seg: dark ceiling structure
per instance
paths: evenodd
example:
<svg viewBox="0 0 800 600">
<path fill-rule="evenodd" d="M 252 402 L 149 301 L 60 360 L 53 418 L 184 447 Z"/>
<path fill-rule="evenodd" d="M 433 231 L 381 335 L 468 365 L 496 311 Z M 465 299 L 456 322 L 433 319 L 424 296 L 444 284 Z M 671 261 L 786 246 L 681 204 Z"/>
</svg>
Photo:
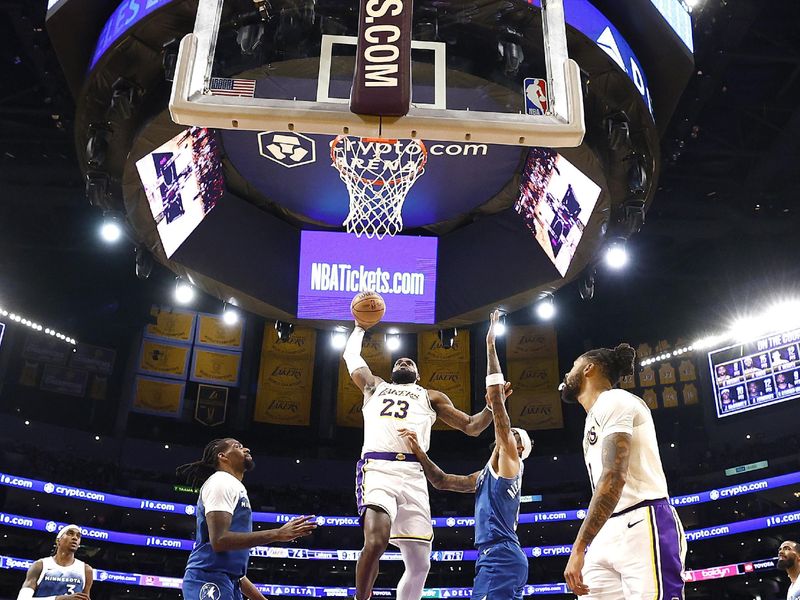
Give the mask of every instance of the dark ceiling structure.
<svg viewBox="0 0 800 600">
<path fill-rule="evenodd" d="M 790 0 L 766 3 L 755 0 L 705 0 L 693 13 L 697 71 L 680 101 L 662 139 L 663 165 L 658 190 L 642 231 L 633 240 L 634 263 L 623 275 L 600 274 L 594 301 L 580 302 L 575 283 L 558 293 L 576 335 L 608 338 L 615 315 L 625 314 L 626 336 L 655 327 L 693 331 L 724 315 L 724 307 L 753 303 L 770 294 L 795 289 L 800 278 L 798 241 L 800 173 L 795 166 L 800 152 L 800 5 Z M 163 270 L 144 283 L 135 277 L 133 246 L 104 247 L 94 233 L 101 216 L 87 204 L 73 140 L 74 103 L 44 28 L 45 2 L 2 0 L 0 4 L 0 217 L 0 298 L 60 320 L 78 335 L 87 333 L 103 318 L 119 323 L 167 293 L 173 275 Z"/>
</svg>

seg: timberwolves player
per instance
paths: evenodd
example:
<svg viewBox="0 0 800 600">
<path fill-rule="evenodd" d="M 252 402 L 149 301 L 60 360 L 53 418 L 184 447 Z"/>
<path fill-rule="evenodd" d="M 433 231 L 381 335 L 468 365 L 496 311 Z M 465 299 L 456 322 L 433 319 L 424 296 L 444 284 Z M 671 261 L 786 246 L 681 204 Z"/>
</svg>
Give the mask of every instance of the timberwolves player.
<svg viewBox="0 0 800 600">
<path fill-rule="evenodd" d="M 587 412 L 583 448 L 593 494 L 587 515 L 577 535 L 565 572 L 566 582 L 576 594 L 606 600 L 654 598 L 660 600 L 684 598 L 683 570 L 686 548 L 682 526 L 675 511 L 669 503 L 667 485 L 660 459 L 655 429 L 650 411 L 643 400 L 621 389 L 614 389 L 620 378 L 633 373 L 635 351 L 627 344 L 621 344 L 612 350 L 603 348 L 589 351 L 578 358 L 560 386 L 563 401 L 580 403 Z"/>
<path fill-rule="evenodd" d="M 431 484 L 437 489 L 468 493 L 475 492 L 475 545 L 479 552 L 472 595 L 472 600 L 521 600 L 528 573 L 528 561 L 520 545 L 516 530 L 519 515 L 523 462 L 529 455 L 533 446 L 526 431 L 511 427 L 505 404 L 504 382 L 495 348 L 494 326 L 500 313 L 496 311 L 492 314 L 490 328 L 487 338 L 488 373 L 487 380 L 487 400 L 494 414 L 495 445 L 490 458 L 483 470 L 468 476 L 446 474 L 431 460 L 419 445 L 416 433 L 404 428 L 400 433 L 409 443 Z"/>
<path fill-rule="evenodd" d="M 225 438 L 211 441 L 206 447 L 201 460 L 179 467 L 175 473 L 193 486 L 202 484 L 196 511 L 196 542 L 188 560 L 183 581 L 183 599 L 188 600 L 241 600 L 242 594 L 250 600 L 264 600 L 264 596 L 259 592 L 246 576 L 250 548 L 275 542 L 288 541 L 310 534 L 316 527 L 312 517 L 304 516 L 293 519 L 280 528 L 253 532 L 251 508 L 247 492 L 242 483 L 244 473 L 255 466 L 249 450 L 236 440 Z"/>
<path fill-rule="evenodd" d="M 93 580 L 93 571 L 89 565 L 75 558 L 75 553 L 80 546 L 81 536 L 80 526 L 74 525 L 66 525 L 59 530 L 56 536 L 56 550 L 55 555 L 38 560 L 28 569 L 25 582 L 19 592 L 17 600 L 28 600 L 33 597 L 51 600 L 89 600 L 89 595 Z"/>
<path fill-rule="evenodd" d="M 800 554 L 799 556 L 800 547 L 797 542 L 791 541 L 784 541 L 780 546 L 778 555 L 777 568 L 781 570 L 785 570 L 790 580 L 790 585 L 787 594 L 787 600 L 800 600 Z"/>
<path fill-rule="evenodd" d="M 364 534 L 364 546 L 356 567 L 356 600 L 369 600 L 378 572 L 379 560 L 390 541 L 400 549 L 406 570 L 397 587 L 397 600 L 419 600 L 430 565 L 429 559 L 433 534 L 427 484 L 422 468 L 399 433 L 401 427 L 416 432 L 421 448 L 428 450 L 431 427 L 437 417 L 452 427 L 473 436 L 480 434 L 491 422 L 492 416 L 488 409 L 471 417 L 457 409 L 445 394 L 418 386 L 419 375 L 416 364 L 410 358 L 401 358 L 394 364 L 390 383 L 373 374 L 360 353 L 365 331 L 357 322 L 342 355 L 353 381 L 363 393 L 364 442 L 361 457 L 357 467 L 356 496 Z"/>
</svg>

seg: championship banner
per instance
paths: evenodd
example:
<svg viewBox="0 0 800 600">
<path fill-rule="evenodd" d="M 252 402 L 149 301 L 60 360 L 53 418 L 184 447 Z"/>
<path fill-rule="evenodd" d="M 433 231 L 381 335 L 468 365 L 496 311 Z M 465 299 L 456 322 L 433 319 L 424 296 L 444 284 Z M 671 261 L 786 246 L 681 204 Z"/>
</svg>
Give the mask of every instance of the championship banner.
<svg viewBox="0 0 800 600">
<path fill-rule="evenodd" d="M 182 410 L 185 382 L 138 375 L 135 380 L 131 407 L 132 411 L 161 416 L 179 417 Z"/>
<path fill-rule="evenodd" d="M 37 362 L 42 362 L 61 365 L 66 364 L 69 355 L 74 347 L 56 338 L 31 333 L 27 335 L 22 355 L 26 359 Z"/>
<path fill-rule="evenodd" d="M 185 380 L 187 375 L 190 351 L 191 347 L 164 343 L 145 338 L 143 340 L 139 358 L 138 371 L 159 376 Z"/>
<path fill-rule="evenodd" d="M 418 334 L 418 365 L 420 372 L 420 386 L 442 392 L 450 398 L 455 407 L 471 415 L 471 388 L 469 367 L 470 353 L 470 336 L 469 331 L 459 331 L 454 340 L 453 348 L 447 349 L 443 347 L 436 331 L 426 331 Z M 441 430 L 452 429 L 438 418 L 434 425 L 434 429 Z"/>
<path fill-rule="evenodd" d="M 240 318 L 235 324 L 229 325 L 223 322 L 222 319 L 214 315 L 202 313 L 198 315 L 195 337 L 195 345 L 212 346 L 241 351 L 244 325 L 244 319 Z"/>
<path fill-rule="evenodd" d="M 666 409 L 694 405 L 699 402 L 699 394 L 696 384 L 698 367 L 697 356 L 690 354 L 674 356 L 670 359 L 663 360 L 638 368 L 634 384 L 623 381 L 620 386 L 643 399 L 651 410 Z M 678 340 L 673 344 L 666 340 L 662 340 L 652 346 L 647 343 L 642 343 L 637 346 L 637 362 L 656 353 L 669 353 L 673 348 L 685 346 L 685 340 Z"/>
<path fill-rule="evenodd" d="M 267 324 L 264 331 L 254 418 L 255 421 L 266 423 L 301 426 L 308 426 L 310 422 L 316 331 L 306 327 L 295 327 L 293 334 L 285 341 L 278 340 L 277 333 L 272 325 Z"/>
<path fill-rule="evenodd" d="M 512 424 L 528 430 L 563 429 L 563 415 L 560 394 L 557 390 L 560 380 L 557 356 L 557 339 L 553 327 L 530 325 L 509 327 L 506 339 L 507 372 L 506 376 L 512 385 L 513 393 L 508 400 L 508 409 Z"/>
<path fill-rule="evenodd" d="M 154 305 L 151 309 L 151 314 L 156 320 L 155 324 L 148 324 L 145 328 L 145 336 L 158 339 L 169 340 L 186 343 L 191 343 L 194 334 L 196 313 L 189 311 L 178 309 L 163 309 Z"/>
<path fill-rule="evenodd" d="M 71 354 L 69 362 L 71 367 L 76 368 L 103 375 L 109 375 L 112 373 L 116 355 L 116 351 L 112 349 L 80 343 Z"/>
<path fill-rule="evenodd" d="M 362 414 L 363 400 L 363 394 L 352 381 L 344 360 L 340 359 L 339 365 L 337 401 L 337 414 L 336 418 L 337 426 L 363 428 L 363 418 Z M 362 348 L 362 356 L 369 366 L 374 375 L 378 376 L 386 381 L 390 381 L 391 373 L 391 355 L 385 348 L 380 336 L 374 336 L 369 339 L 365 339 Z"/>
<path fill-rule="evenodd" d="M 88 380 L 88 372 L 81 370 L 49 364 L 45 364 L 39 387 L 43 390 L 56 393 L 70 395 L 78 397 L 83 397 L 85 393 Z"/>
<path fill-rule="evenodd" d="M 509 361 L 517 359 L 540 358 L 549 358 L 557 356 L 557 340 L 555 331 L 552 327 L 531 325 L 527 326 L 515 326 L 509 328 L 506 340 L 506 359 Z"/>
<path fill-rule="evenodd" d="M 230 352 L 219 350 L 213 350 L 195 347 L 192 360 L 191 381 L 207 383 L 228 385 L 234 387 L 238 386 L 241 356 L 241 352 Z"/>
<path fill-rule="evenodd" d="M 194 419 L 207 426 L 211 427 L 223 424 L 226 420 L 228 397 L 228 387 L 199 384 L 198 388 Z"/>
</svg>

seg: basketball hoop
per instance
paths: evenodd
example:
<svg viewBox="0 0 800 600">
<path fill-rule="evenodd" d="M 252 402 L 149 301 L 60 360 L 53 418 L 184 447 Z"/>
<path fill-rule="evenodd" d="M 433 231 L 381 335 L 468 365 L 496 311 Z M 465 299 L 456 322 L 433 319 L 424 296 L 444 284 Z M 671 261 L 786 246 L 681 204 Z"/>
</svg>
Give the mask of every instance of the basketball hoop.
<svg viewBox="0 0 800 600">
<path fill-rule="evenodd" d="M 421 140 L 407 140 L 372 138 L 359 138 L 339 135 L 331 143 L 331 153 L 332 165 L 339 171 L 340 177 L 347 187 L 350 200 L 349 213 L 343 224 L 347 232 L 380 239 L 387 235 L 393 236 L 403 230 L 402 208 L 407 194 L 419 176 L 423 175 L 427 157 L 427 149 Z"/>
</svg>

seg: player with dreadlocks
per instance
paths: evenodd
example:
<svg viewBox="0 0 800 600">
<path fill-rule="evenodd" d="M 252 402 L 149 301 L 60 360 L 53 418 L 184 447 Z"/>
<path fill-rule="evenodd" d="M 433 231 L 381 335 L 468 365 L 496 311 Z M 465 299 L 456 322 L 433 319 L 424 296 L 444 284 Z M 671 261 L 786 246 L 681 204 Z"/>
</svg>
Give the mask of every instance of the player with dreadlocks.
<svg viewBox="0 0 800 600">
<path fill-rule="evenodd" d="M 183 581 L 183 596 L 185 600 L 241 600 L 243 595 L 250 600 L 266 600 L 246 576 L 250 548 L 276 542 L 284 542 L 308 535 L 317 527 L 312 516 L 301 516 L 291 520 L 279 528 L 253 532 L 250 502 L 242 480 L 245 472 L 250 471 L 255 465 L 249 449 L 233 438 L 213 439 L 205 448 L 201 460 L 183 465 L 176 470 L 177 475 L 195 487 L 201 485 L 196 512 L 197 521 L 195 546 L 189 557 Z"/>
</svg>

